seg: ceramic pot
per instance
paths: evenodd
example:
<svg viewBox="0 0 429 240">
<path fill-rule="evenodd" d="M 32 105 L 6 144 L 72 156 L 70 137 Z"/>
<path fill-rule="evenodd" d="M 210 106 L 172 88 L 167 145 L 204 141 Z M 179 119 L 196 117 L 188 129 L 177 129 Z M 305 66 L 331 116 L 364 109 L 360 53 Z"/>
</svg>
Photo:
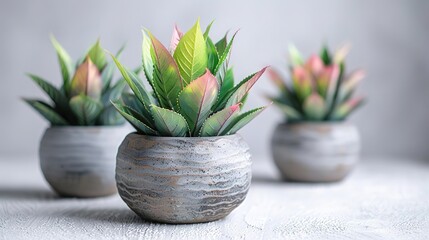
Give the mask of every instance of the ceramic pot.
<svg viewBox="0 0 429 240">
<path fill-rule="evenodd" d="M 347 123 L 309 123 L 281 124 L 277 126 L 274 132 L 272 140 L 272 155 L 275 162 L 283 177 L 288 180 L 311 182 L 327 182 L 338 181 L 344 178 L 355 166 L 359 159 L 360 143 L 360 139 L 358 131 L 356 127 Z"/>
<path fill-rule="evenodd" d="M 65 126 L 63 127 L 51 127 L 46 130 L 41 140 L 39 152 L 41 168 L 45 178 L 50 185 L 59 195 L 69 197 L 96 197 L 110 195 L 116 193 L 115 172 L 115 158 L 117 149 L 125 135 L 130 132 L 128 128 L 124 126 L 92 126 L 88 127 L 74 126 Z"/>
<path fill-rule="evenodd" d="M 251 178 L 251 162 L 248 146 L 244 140 L 238 135 L 214 137 L 157 137 L 141 135 L 136 133 L 131 133 L 125 139 L 120 146 L 117 157 L 116 178 L 119 193 L 124 201 L 137 215 L 146 220 L 158 222 L 179 224 L 186 223 L 197 223 L 213 221 L 223 218 L 243 202 L 249 189 Z"/>
</svg>

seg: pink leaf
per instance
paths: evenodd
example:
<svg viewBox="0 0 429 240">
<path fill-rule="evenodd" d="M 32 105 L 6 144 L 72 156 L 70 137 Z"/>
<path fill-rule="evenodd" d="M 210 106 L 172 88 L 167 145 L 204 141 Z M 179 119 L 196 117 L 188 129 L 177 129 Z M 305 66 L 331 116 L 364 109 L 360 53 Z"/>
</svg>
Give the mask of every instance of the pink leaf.
<svg viewBox="0 0 429 240">
<path fill-rule="evenodd" d="M 179 42 L 183 35 L 183 34 L 179 29 L 177 25 L 176 24 L 173 30 L 172 36 L 170 44 L 170 53 L 173 54 Z"/>
<path fill-rule="evenodd" d="M 349 92 L 356 88 L 356 87 L 361 81 L 365 76 L 365 71 L 361 70 L 357 70 L 353 72 L 348 76 L 347 77 L 344 83 L 343 88 L 344 92 Z"/>
<path fill-rule="evenodd" d="M 312 76 L 307 72 L 305 68 L 301 66 L 298 66 L 293 69 L 292 74 L 292 79 L 294 88 L 298 95 L 301 100 L 305 99 L 311 94 L 312 90 Z"/>
<path fill-rule="evenodd" d="M 102 82 L 101 75 L 97 67 L 91 60 L 88 56 L 85 61 L 78 67 L 72 79 L 71 84 L 71 96 L 75 96 L 81 94 L 88 96 L 94 99 L 99 99 L 101 94 Z"/>
<path fill-rule="evenodd" d="M 265 67 L 258 72 L 252 75 L 245 79 L 238 85 L 239 87 L 229 99 L 226 105 L 227 106 L 231 106 L 238 103 L 242 102 L 247 93 L 249 92 L 252 87 L 256 82 L 262 75 L 268 67 Z"/>
<path fill-rule="evenodd" d="M 184 116 L 187 121 L 191 131 L 191 135 L 195 136 L 198 132 L 206 118 L 210 115 L 211 111 L 211 107 L 213 106 L 217 99 L 219 87 L 218 83 L 215 77 L 211 74 L 208 68 L 205 73 L 200 77 L 196 79 L 186 86 L 180 94 L 178 100 L 180 108 L 180 113 Z"/>
<path fill-rule="evenodd" d="M 200 136 L 217 136 L 222 135 L 227 133 L 224 132 L 234 119 L 238 116 L 240 110 L 240 106 L 241 102 L 232 106 L 226 108 L 214 114 L 207 119 L 204 123 L 201 129 Z"/>
<path fill-rule="evenodd" d="M 340 72 L 339 66 L 335 64 L 332 65 L 325 68 L 321 75 L 321 78 L 319 79 L 320 83 L 319 84 L 323 86 L 323 84 L 327 84 L 324 87 L 324 91 L 322 92 L 322 96 L 326 96 L 326 99 L 328 99 L 328 104 L 330 104 L 333 99 L 334 95 L 338 81 Z"/>
<path fill-rule="evenodd" d="M 268 76 L 271 81 L 279 88 L 282 93 L 286 93 L 286 94 L 290 92 L 288 87 L 283 79 L 278 72 L 271 68 L 268 68 L 267 71 Z"/>
<path fill-rule="evenodd" d="M 305 65 L 305 68 L 315 76 L 317 77 L 322 72 L 324 68 L 324 64 L 321 58 L 317 55 L 312 55 L 308 60 Z"/>
<path fill-rule="evenodd" d="M 336 111 L 335 109 L 334 116 L 332 116 L 336 119 L 343 119 L 348 116 L 351 112 L 358 108 L 363 102 L 364 98 L 362 97 L 357 97 L 349 100 L 337 107 Z"/>
</svg>

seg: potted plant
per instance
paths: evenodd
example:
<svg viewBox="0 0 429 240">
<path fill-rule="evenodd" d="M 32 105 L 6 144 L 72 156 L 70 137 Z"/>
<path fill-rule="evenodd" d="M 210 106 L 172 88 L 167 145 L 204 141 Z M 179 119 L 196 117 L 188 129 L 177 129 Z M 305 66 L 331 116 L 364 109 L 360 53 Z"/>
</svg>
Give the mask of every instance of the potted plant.
<svg viewBox="0 0 429 240">
<path fill-rule="evenodd" d="M 208 36 L 211 24 L 203 34 L 198 20 L 191 29 L 183 35 L 175 26 L 169 51 L 147 30 L 143 32 L 142 56 L 143 70 L 153 92 L 148 91 L 136 75 L 125 68 L 113 57 L 124 78 L 135 94 L 113 102 L 118 111 L 134 126 L 137 132 L 129 134 L 120 145 L 117 156 L 116 178 L 119 194 L 128 206 L 143 219 L 167 223 L 196 223 L 213 221 L 225 217 L 245 199 L 251 181 L 251 162 L 247 144 L 236 132 L 249 122 L 266 107 L 262 107 L 241 113 L 244 102 L 251 88 L 264 72 L 265 68 L 249 76 L 235 86 L 232 69 L 228 67 L 228 60 L 235 33 L 230 41 L 226 36 L 216 43 Z"/>
<path fill-rule="evenodd" d="M 115 68 L 114 62 L 107 62 L 105 53 L 98 40 L 74 66 L 69 55 L 52 36 L 51 41 L 57 53 L 63 79 L 62 86 L 58 89 L 42 78 L 32 74 L 27 75 L 49 96 L 51 103 L 35 99 L 24 99 L 27 103 L 43 116 L 51 125 L 45 132 L 41 140 L 39 152 L 41 168 L 48 183 L 60 196 L 83 197 L 95 197 L 113 194 L 117 191 L 114 177 L 116 149 L 125 135 L 129 132 L 122 124 L 126 122 L 110 103 L 110 99 L 117 99 L 122 93 L 126 84 L 124 80 L 113 83 L 112 79 Z"/>
<path fill-rule="evenodd" d="M 327 182 L 341 180 L 351 171 L 359 159 L 360 143 L 358 129 L 352 124 L 345 122 L 346 118 L 363 103 L 363 97 L 353 97 L 356 87 L 364 76 L 364 71 L 358 70 L 346 75 L 344 60 L 349 48 L 347 45 L 338 50 L 335 54 L 331 54 L 325 46 L 322 50 L 320 56 L 314 54 L 305 62 L 295 47 L 290 47 L 291 71 L 291 83 L 286 83 L 276 71 L 270 69 L 269 76 L 279 90 L 279 95 L 275 97 L 268 97 L 285 114 L 287 121 L 278 125 L 275 130 L 272 139 L 272 156 L 283 177 L 290 180 L 312 182 Z"/>
</svg>

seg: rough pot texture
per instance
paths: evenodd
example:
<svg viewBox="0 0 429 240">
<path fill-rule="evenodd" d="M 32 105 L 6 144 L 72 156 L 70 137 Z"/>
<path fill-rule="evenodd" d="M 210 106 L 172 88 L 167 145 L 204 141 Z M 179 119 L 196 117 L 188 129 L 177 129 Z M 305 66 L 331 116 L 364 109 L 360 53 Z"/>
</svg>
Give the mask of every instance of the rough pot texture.
<svg viewBox="0 0 429 240">
<path fill-rule="evenodd" d="M 192 137 L 184 138 L 147 136 L 131 133 L 125 139 L 121 145 L 117 157 L 116 178 L 119 194 L 128 206 L 137 214 L 145 220 L 168 223 L 197 223 L 213 221 L 225 217 L 234 209 L 241 204 L 245 198 L 249 188 L 251 179 L 251 163 L 248 146 L 244 140 L 238 135 L 215 137 Z"/>
<path fill-rule="evenodd" d="M 339 181 L 349 174 L 358 161 L 360 148 L 360 138 L 356 127 L 346 123 L 298 123 L 294 124 L 281 124 L 277 126 L 274 132 L 271 145 L 273 158 L 282 175 L 286 179 L 295 181 L 318 182 L 326 182 Z"/>
<path fill-rule="evenodd" d="M 57 193 L 62 196 L 73 197 L 95 197 L 109 195 L 116 193 L 115 172 L 115 157 L 117 149 L 125 135 L 130 132 L 126 126 L 98 126 L 92 127 L 66 126 L 64 127 L 51 127 L 46 130 L 42 138 L 39 151 L 41 168 L 46 180 Z"/>
</svg>

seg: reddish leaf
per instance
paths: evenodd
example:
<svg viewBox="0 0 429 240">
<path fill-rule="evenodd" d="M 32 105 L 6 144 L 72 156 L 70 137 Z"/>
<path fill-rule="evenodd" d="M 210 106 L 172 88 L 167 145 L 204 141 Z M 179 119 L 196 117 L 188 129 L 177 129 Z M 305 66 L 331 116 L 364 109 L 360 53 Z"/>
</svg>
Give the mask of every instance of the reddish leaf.
<svg viewBox="0 0 429 240">
<path fill-rule="evenodd" d="M 209 70 L 206 70 L 205 74 L 191 82 L 190 84 L 186 86 L 179 96 L 178 100 L 180 108 L 180 113 L 184 116 L 187 121 L 191 131 L 191 135 L 194 136 L 198 133 L 205 119 L 209 116 L 211 112 L 211 108 L 216 101 L 219 87 L 216 78 L 211 74 Z"/>
<path fill-rule="evenodd" d="M 73 78 L 71 82 L 71 96 L 76 96 L 82 94 L 90 97 L 94 99 L 99 99 L 101 94 L 102 86 L 102 81 L 100 73 L 97 67 L 91 60 L 88 56 L 85 61 L 78 67 Z"/>
<path fill-rule="evenodd" d="M 179 42 L 183 35 L 183 33 L 179 30 L 177 25 L 175 25 L 170 43 L 170 53 L 173 54 Z"/>
<path fill-rule="evenodd" d="M 232 95 L 228 100 L 226 106 L 231 106 L 238 103 L 241 103 L 252 87 L 265 71 L 268 67 L 265 67 L 258 72 L 254 74 L 249 78 L 247 78 L 240 83 L 237 87 L 235 91 Z"/>
<path fill-rule="evenodd" d="M 224 131 L 230 124 L 239 113 L 240 109 L 240 103 L 239 103 L 224 109 L 214 114 L 207 119 L 204 123 L 201 129 L 200 136 L 217 136 L 221 135 L 226 134 Z"/>
</svg>

